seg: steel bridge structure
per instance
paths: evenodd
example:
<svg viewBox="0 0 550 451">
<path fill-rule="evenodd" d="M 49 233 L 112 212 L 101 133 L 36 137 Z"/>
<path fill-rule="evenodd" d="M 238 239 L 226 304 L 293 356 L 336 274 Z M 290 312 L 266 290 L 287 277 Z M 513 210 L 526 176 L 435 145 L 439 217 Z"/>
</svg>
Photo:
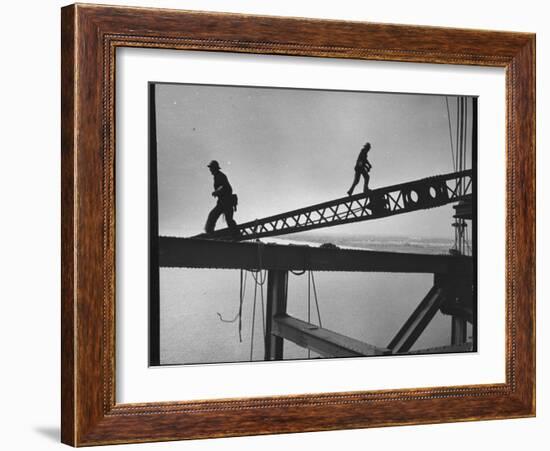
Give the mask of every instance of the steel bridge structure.
<svg viewBox="0 0 550 451">
<path fill-rule="evenodd" d="M 264 360 L 283 360 L 283 342 L 287 340 L 324 357 L 378 356 L 395 354 L 464 352 L 476 349 L 476 298 L 474 290 L 475 270 L 473 258 L 465 255 L 432 255 L 277 244 L 260 242 L 259 238 L 280 235 L 380 218 L 453 204 L 459 217 L 472 220 L 474 216 L 475 203 L 473 195 L 475 179 L 470 169 L 385 187 L 240 224 L 237 232 L 226 229 L 189 238 L 156 236 L 152 254 L 159 260 L 157 270 L 151 273 L 151 279 L 158 288 L 158 268 L 210 268 L 267 271 L 267 287 Z M 414 302 L 411 314 L 389 343 L 384 346 L 375 346 L 291 316 L 287 313 L 288 279 L 290 271 L 382 272 L 389 273 L 433 273 L 433 285 L 422 300 Z M 411 350 L 417 340 L 438 312 L 452 316 L 451 344 L 435 348 Z M 160 305 L 158 291 L 156 287 L 151 293 L 150 323 L 152 334 L 150 345 L 151 364 L 159 365 L 160 319 Z M 473 324 L 473 341 L 467 340 L 467 323 Z"/>
<path fill-rule="evenodd" d="M 377 219 L 405 213 L 433 208 L 461 201 L 471 201 L 473 186 L 472 170 L 456 172 L 425 178 L 372 190 L 368 192 L 345 197 L 325 202 L 240 224 L 238 230 L 222 229 L 209 234 L 200 234 L 195 238 L 202 238 L 240 241 L 287 234 L 356 222 Z"/>
<path fill-rule="evenodd" d="M 283 360 L 284 341 L 287 340 L 324 357 L 380 356 L 394 354 L 461 352 L 476 350 L 476 339 L 467 341 L 467 322 L 471 323 L 476 334 L 476 305 L 473 281 L 475 277 L 473 258 L 462 255 L 429 255 L 320 247 L 272 244 L 259 242 L 260 238 L 368 220 L 433 208 L 453 203 L 458 215 L 467 219 L 473 219 L 473 205 L 474 179 L 471 169 L 384 187 L 364 193 L 318 204 L 241 224 L 237 232 L 226 229 L 190 238 L 168 237 L 156 237 L 154 254 L 158 259 L 158 267 L 151 275 L 153 280 L 158 279 L 158 268 L 210 268 L 267 271 L 267 287 L 264 360 Z M 287 313 L 288 279 L 290 271 L 330 271 L 420 273 L 431 273 L 434 277 L 433 285 L 389 343 L 384 346 L 375 346 L 291 316 Z M 452 316 L 451 344 L 446 346 L 415 351 L 410 350 L 438 312 Z M 156 289 L 152 297 L 150 321 L 153 332 L 151 355 L 159 356 L 159 341 L 160 303 Z M 160 364 L 160 359 L 153 358 L 151 364 Z"/>
<path fill-rule="evenodd" d="M 267 288 L 265 334 L 265 360 L 283 360 L 284 339 L 326 357 L 342 357 L 375 356 L 394 354 L 408 354 L 415 343 L 437 313 L 441 312 L 474 324 L 475 320 L 475 297 L 471 286 L 474 275 L 473 258 L 462 255 L 435 255 L 289 245 L 257 242 L 242 242 L 172 237 L 159 237 L 159 268 L 197 268 L 242 269 L 252 271 L 267 271 Z M 310 271 L 433 274 L 433 286 L 421 301 L 410 299 L 413 308 L 409 317 L 386 346 L 374 346 L 289 315 L 287 311 L 288 279 L 290 271 Z M 418 353 L 464 352 L 476 349 L 472 342 L 467 342 L 465 325 L 464 328 L 454 328 L 451 345 L 412 351 Z M 155 302 L 152 311 L 153 315 L 159 306 Z"/>
<path fill-rule="evenodd" d="M 477 349 L 477 293 L 476 240 L 477 228 L 476 173 L 468 167 L 473 167 L 477 157 L 478 135 L 478 98 L 457 96 L 456 127 L 453 139 L 449 104 L 446 98 L 451 153 L 454 172 L 382 187 L 367 192 L 332 200 L 243 223 L 231 230 L 227 228 L 188 238 L 159 236 L 156 116 L 153 107 L 150 115 L 149 154 L 149 207 L 149 365 L 160 365 L 160 269 L 165 268 L 217 268 L 266 273 L 266 290 L 264 330 L 264 360 L 282 360 L 285 339 L 325 357 L 378 356 L 392 354 L 463 352 Z M 402 293 L 403 301 L 410 303 L 410 315 L 388 343 L 367 343 L 322 327 L 320 313 L 318 324 L 291 316 L 287 308 L 289 274 L 293 272 L 303 274 L 307 271 L 329 271 L 334 272 L 431 274 L 433 282 L 422 299 L 409 299 L 409 293 Z M 260 238 L 275 236 L 376 219 L 449 205 L 455 208 L 455 247 L 452 252 L 441 255 L 387 252 L 320 246 L 285 245 L 260 242 Z M 415 349 L 414 344 L 438 312 L 451 316 L 451 338 L 449 344 L 435 348 Z M 464 251 L 466 220 L 472 221 L 472 253 L 469 257 Z M 151 105 L 155 104 L 155 92 L 151 84 L 150 91 Z M 472 325 L 472 337 L 467 336 L 467 322 Z M 470 138 L 471 166 L 467 157 Z M 357 302 L 365 302 L 359 294 Z"/>
</svg>

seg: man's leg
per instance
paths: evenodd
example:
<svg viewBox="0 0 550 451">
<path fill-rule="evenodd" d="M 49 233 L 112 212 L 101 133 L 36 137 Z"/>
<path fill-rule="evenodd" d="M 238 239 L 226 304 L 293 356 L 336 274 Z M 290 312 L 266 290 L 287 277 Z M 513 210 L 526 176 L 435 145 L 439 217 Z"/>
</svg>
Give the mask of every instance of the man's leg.
<svg viewBox="0 0 550 451">
<path fill-rule="evenodd" d="M 364 185 L 363 192 L 366 193 L 369 191 L 368 185 L 369 183 L 370 177 L 368 172 L 367 171 L 363 171 Z"/>
<path fill-rule="evenodd" d="M 222 213 L 223 209 L 220 204 L 216 204 L 216 205 L 210 212 L 207 219 L 205 226 L 205 232 L 207 233 L 211 233 L 214 231 L 216 223 L 219 217 Z"/>
<path fill-rule="evenodd" d="M 230 229 L 234 231 L 237 230 L 237 225 L 233 218 L 234 211 L 233 210 L 233 206 L 234 205 L 230 204 L 224 206 L 224 215 L 227 225 Z"/>
<path fill-rule="evenodd" d="M 352 195 L 355 188 L 359 181 L 361 174 L 361 172 L 357 170 L 355 170 L 354 174 L 354 178 L 352 184 L 350 188 L 347 192 L 350 196 Z"/>
</svg>

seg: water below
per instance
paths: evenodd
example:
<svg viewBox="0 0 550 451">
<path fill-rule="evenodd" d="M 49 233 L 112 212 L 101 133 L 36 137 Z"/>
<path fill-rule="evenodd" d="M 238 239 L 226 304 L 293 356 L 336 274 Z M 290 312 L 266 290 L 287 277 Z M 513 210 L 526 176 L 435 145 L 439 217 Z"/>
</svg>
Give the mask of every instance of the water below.
<svg viewBox="0 0 550 451">
<path fill-rule="evenodd" d="M 257 288 L 251 273 L 246 273 L 246 289 L 242 310 L 241 342 L 239 338 L 238 317 L 235 322 L 223 322 L 235 318 L 239 309 L 240 271 L 213 269 L 174 269 L 162 268 L 160 272 L 160 284 L 161 330 L 160 334 L 161 364 L 180 364 L 255 361 L 264 359 L 263 316 L 267 284 Z M 433 274 L 315 272 L 314 276 L 320 314 L 323 327 L 380 347 L 386 346 L 433 285 Z M 401 252 L 412 252 L 436 254 L 447 253 L 453 242 L 446 240 L 399 239 L 390 237 L 383 239 L 332 238 L 330 242 L 342 246 Z M 300 275 L 289 274 L 287 311 L 290 315 L 303 320 L 308 320 L 308 274 Z M 419 349 L 450 344 L 451 317 L 438 313 L 412 349 Z M 319 357 L 285 340 L 284 359 L 303 359 Z M 310 285 L 310 304 L 309 311 L 311 322 L 319 324 L 313 290 Z M 308 244 L 317 245 L 328 240 L 311 235 L 306 237 Z M 254 294 L 256 286 L 256 305 L 254 309 Z M 278 239 L 279 243 L 291 241 Z M 264 302 L 262 306 L 262 289 Z"/>
</svg>

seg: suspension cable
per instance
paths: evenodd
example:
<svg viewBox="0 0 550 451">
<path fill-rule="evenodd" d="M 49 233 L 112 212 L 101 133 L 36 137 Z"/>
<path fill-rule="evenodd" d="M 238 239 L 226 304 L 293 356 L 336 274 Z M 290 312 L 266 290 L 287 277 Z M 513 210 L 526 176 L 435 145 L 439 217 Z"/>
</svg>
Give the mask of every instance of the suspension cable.
<svg viewBox="0 0 550 451">
<path fill-rule="evenodd" d="M 456 170 L 461 170 L 459 169 L 458 160 L 458 155 L 459 151 L 458 138 L 460 134 L 460 97 L 457 97 L 456 100 L 456 143 L 455 166 Z"/>
<path fill-rule="evenodd" d="M 445 96 L 446 105 L 448 122 L 449 134 L 451 152 L 454 172 L 455 171 L 456 173 L 456 168 L 453 143 L 451 120 L 450 115 L 449 103 L 448 100 L 448 96 Z"/>
<path fill-rule="evenodd" d="M 464 146 L 463 155 L 463 164 L 462 166 L 464 170 L 466 168 L 467 158 L 467 147 L 466 143 L 467 143 L 468 126 L 467 122 L 468 116 L 468 102 L 466 98 L 464 100 L 464 139 L 463 148 Z"/>
</svg>

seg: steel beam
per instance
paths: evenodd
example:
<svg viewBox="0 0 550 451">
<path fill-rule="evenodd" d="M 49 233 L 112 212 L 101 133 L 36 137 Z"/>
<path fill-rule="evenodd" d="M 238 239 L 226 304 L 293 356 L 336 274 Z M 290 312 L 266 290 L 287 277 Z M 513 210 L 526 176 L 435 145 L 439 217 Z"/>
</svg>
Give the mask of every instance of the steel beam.
<svg viewBox="0 0 550 451">
<path fill-rule="evenodd" d="M 410 355 L 427 354 L 435 354 L 454 353 L 473 352 L 473 342 L 465 342 L 457 345 L 450 345 L 434 347 L 424 349 L 420 349 L 411 351 L 410 350 L 404 354 Z"/>
<path fill-rule="evenodd" d="M 473 218 L 473 208 L 471 200 L 466 200 L 460 202 L 453 207 L 455 211 L 454 218 L 472 220 Z"/>
<path fill-rule="evenodd" d="M 435 285 L 442 287 L 446 295 L 445 300 L 440 304 L 440 309 L 443 314 L 456 318 L 456 327 L 463 328 L 459 323 L 459 319 L 465 323 L 466 321 L 473 324 L 475 311 L 474 306 L 475 299 L 473 290 L 474 274 L 472 266 L 468 267 L 463 265 L 450 270 L 448 274 L 436 274 L 434 278 L 435 280 Z M 457 332 L 458 336 L 465 336 L 465 332 Z"/>
<path fill-rule="evenodd" d="M 391 354 L 389 349 L 374 346 L 317 326 L 287 315 L 282 315 L 274 318 L 274 327 L 272 332 L 282 339 L 286 339 L 302 347 L 313 351 L 324 357 L 350 357 L 371 356 Z"/>
<path fill-rule="evenodd" d="M 467 342 L 467 321 L 463 318 L 459 316 L 452 316 L 451 321 L 451 345 L 461 345 Z"/>
<path fill-rule="evenodd" d="M 379 188 L 368 192 L 329 201 L 271 216 L 251 221 L 238 225 L 238 234 L 228 229 L 222 229 L 210 234 L 203 234 L 196 237 L 205 237 L 211 239 L 249 240 L 263 237 L 280 235 L 391 216 L 404 213 L 437 207 L 471 198 L 472 190 L 472 170 L 467 170 L 458 172 L 430 177 L 390 186 Z"/>
<path fill-rule="evenodd" d="M 277 326 L 275 320 L 278 315 L 286 315 L 287 301 L 288 277 L 288 272 L 279 270 L 270 270 L 268 273 L 268 278 L 266 314 L 265 347 L 265 355 L 264 360 L 283 360 L 283 355 L 284 345 L 283 338 L 277 335 L 275 332 Z"/>
<path fill-rule="evenodd" d="M 322 248 L 306 246 L 255 243 L 245 243 L 166 237 L 159 237 L 159 267 L 242 269 L 295 270 L 367 272 L 426 273 L 447 274 L 461 267 L 472 268 L 472 258 L 466 256 L 432 255 L 333 248 Z"/>
<path fill-rule="evenodd" d="M 443 289 L 437 286 L 433 286 L 432 288 L 421 302 L 402 327 L 387 347 L 395 353 L 404 353 L 408 352 L 433 318 L 437 312 L 444 298 Z"/>
</svg>

